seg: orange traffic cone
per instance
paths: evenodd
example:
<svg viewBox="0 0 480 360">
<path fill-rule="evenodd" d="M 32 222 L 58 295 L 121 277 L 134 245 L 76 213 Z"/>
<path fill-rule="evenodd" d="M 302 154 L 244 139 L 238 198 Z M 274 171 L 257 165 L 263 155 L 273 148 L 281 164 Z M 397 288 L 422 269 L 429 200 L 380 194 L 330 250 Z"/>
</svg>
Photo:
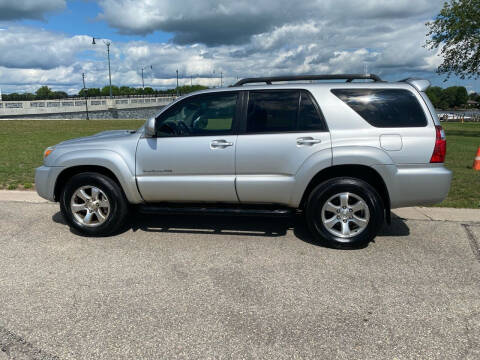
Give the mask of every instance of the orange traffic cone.
<svg viewBox="0 0 480 360">
<path fill-rule="evenodd" d="M 476 156 L 474 159 L 473 166 L 471 167 L 475 170 L 480 171 L 480 147 L 479 145 Z"/>
</svg>

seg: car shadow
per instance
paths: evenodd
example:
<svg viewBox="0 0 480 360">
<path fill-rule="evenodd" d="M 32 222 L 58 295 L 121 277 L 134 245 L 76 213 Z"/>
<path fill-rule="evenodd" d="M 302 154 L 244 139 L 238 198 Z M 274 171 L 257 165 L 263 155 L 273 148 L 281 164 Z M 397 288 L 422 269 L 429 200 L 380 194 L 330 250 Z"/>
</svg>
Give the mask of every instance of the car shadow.
<svg viewBox="0 0 480 360">
<path fill-rule="evenodd" d="M 270 238 L 284 236 L 290 229 L 298 239 L 311 244 L 319 246 L 324 246 L 326 245 L 313 238 L 309 231 L 304 218 L 301 214 L 286 218 L 235 216 L 201 215 L 149 215 L 134 213 L 131 219 L 131 223 L 125 227 L 120 233 L 131 230 L 135 232 L 139 231 L 160 233 L 230 235 L 265 237 L 272 237 Z M 391 225 L 384 225 L 378 236 L 389 237 L 408 236 L 410 232 L 409 228 L 405 222 L 400 218 L 392 214 L 392 221 Z M 59 211 L 58 212 L 52 216 L 52 220 L 60 224 L 68 225 Z M 76 230 L 71 228 L 71 232 L 77 235 L 81 235 Z"/>
</svg>

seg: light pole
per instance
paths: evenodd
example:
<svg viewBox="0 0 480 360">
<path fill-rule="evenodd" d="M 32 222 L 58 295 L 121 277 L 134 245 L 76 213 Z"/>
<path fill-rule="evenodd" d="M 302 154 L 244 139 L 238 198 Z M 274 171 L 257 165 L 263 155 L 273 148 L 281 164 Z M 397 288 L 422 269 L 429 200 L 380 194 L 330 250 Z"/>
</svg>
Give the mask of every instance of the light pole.
<svg viewBox="0 0 480 360">
<path fill-rule="evenodd" d="M 176 93 L 177 97 L 179 96 L 178 81 L 178 68 L 176 71 Z"/>
<path fill-rule="evenodd" d="M 104 41 L 104 43 L 107 47 L 108 68 L 109 74 L 109 94 L 110 100 L 112 97 L 112 89 L 111 76 L 110 57 L 110 52 L 109 48 L 111 44 L 112 43 L 108 41 Z M 95 40 L 97 39 L 98 41 L 98 38 L 93 37 L 92 44 L 95 45 L 97 45 L 96 44 Z"/>
<path fill-rule="evenodd" d="M 88 105 L 87 96 L 87 92 L 85 82 L 85 73 L 82 73 L 83 87 L 85 100 L 86 112 L 86 120 L 89 120 Z"/>
<path fill-rule="evenodd" d="M 142 66 L 141 68 L 142 84 L 142 89 L 145 89 L 144 80 L 144 70 L 146 69 L 145 66 Z M 153 80 L 153 65 L 148 66 L 150 67 L 152 74 L 152 82 Z"/>
<path fill-rule="evenodd" d="M 223 87 L 223 72 L 221 72 L 220 75 L 221 75 L 220 78 L 221 82 L 220 83 L 220 87 Z"/>
</svg>

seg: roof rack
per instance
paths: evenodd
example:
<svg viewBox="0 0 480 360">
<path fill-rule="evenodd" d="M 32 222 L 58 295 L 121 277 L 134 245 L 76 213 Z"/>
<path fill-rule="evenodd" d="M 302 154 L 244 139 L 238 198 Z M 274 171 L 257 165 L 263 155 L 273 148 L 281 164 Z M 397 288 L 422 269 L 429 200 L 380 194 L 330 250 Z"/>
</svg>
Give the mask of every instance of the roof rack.
<svg viewBox="0 0 480 360">
<path fill-rule="evenodd" d="M 239 86 L 250 83 L 262 83 L 264 82 L 270 86 L 272 82 L 287 81 L 315 80 L 346 80 L 346 82 L 351 82 L 358 79 L 367 79 L 372 80 L 375 82 L 382 82 L 382 79 L 378 75 L 372 74 L 332 74 L 328 75 L 310 75 L 288 76 L 263 77 L 253 78 L 248 78 L 242 79 L 237 82 L 231 86 Z"/>
</svg>

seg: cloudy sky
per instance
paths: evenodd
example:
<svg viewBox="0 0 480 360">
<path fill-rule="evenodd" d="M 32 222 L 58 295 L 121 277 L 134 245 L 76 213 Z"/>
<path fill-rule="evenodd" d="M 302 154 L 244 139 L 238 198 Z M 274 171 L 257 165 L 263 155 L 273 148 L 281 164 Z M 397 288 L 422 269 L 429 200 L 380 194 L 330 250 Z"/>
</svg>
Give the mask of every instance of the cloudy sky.
<svg viewBox="0 0 480 360">
<path fill-rule="evenodd" d="M 441 8 L 443 0 L 260 0 L 33 0 L 0 0 L 0 88 L 4 93 L 32 91 L 42 85 L 73 93 L 80 89 L 82 72 L 86 73 L 88 87 L 102 87 L 108 83 L 106 48 L 102 40 L 97 40 L 97 45 L 92 45 L 92 36 L 111 41 L 111 57 L 113 83 L 118 85 L 141 86 L 141 68 L 145 67 L 145 85 L 160 88 L 175 87 L 175 70 L 179 69 L 181 84 L 198 83 L 211 86 L 219 86 L 222 72 L 226 86 L 241 77 L 292 74 L 353 73 L 364 72 L 364 67 L 390 81 L 411 76 L 428 78 L 436 85 L 465 85 L 470 90 L 480 91 L 480 81 L 452 79 L 447 83 L 434 72 L 441 60 L 438 54 L 424 48 L 426 29 L 425 22 L 433 18 Z"/>
</svg>

